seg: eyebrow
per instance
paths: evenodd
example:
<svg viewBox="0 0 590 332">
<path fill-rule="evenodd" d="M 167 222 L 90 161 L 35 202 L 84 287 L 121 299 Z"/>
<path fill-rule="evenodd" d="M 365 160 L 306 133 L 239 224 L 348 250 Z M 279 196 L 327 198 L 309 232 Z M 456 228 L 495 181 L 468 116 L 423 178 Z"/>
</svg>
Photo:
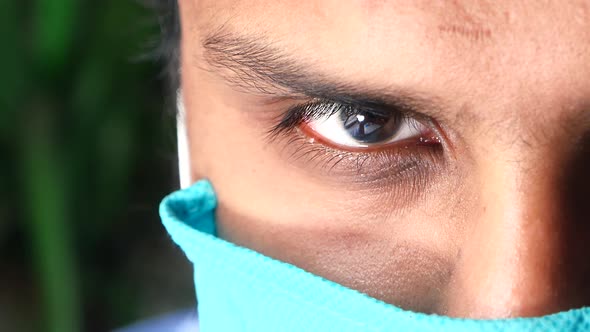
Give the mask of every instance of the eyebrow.
<svg viewBox="0 0 590 332">
<path fill-rule="evenodd" d="M 239 89 L 259 94 L 277 97 L 304 97 L 330 100 L 344 103 L 394 109 L 423 116 L 427 115 L 435 118 L 448 117 L 449 111 L 441 98 L 410 90 L 389 87 L 381 88 L 371 88 L 364 84 L 335 79 L 320 70 L 313 70 L 314 65 L 305 62 L 277 47 L 275 43 L 261 36 L 255 37 L 236 33 L 222 27 L 206 37 L 202 43 L 205 61 L 211 69 L 203 68 L 209 71 L 213 71 L 231 85 Z"/>
</svg>

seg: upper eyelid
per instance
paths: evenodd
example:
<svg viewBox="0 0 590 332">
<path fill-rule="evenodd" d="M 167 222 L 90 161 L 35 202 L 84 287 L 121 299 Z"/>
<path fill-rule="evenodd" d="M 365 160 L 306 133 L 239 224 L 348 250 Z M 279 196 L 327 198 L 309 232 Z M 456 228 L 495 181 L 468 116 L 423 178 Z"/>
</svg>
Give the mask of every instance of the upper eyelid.
<svg viewBox="0 0 590 332">
<path fill-rule="evenodd" d="M 295 112 L 295 111 L 304 113 L 303 116 L 313 116 L 317 117 L 322 116 L 329 116 L 334 114 L 337 112 L 352 108 L 353 109 L 360 109 L 384 116 L 393 115 L 400 115 L 404 117 L 417 118 L 426 117 L 412 110 L 408 109 L 401 109 L 398 107 L 381 104 L 351 101 L 323 100 L 319 99 L 302 105 L 297 105 L 291 108 L 290 111 Z M 331 105 L 337 105 L 337 107 L 333 107 L 330 112 L 326 112 L 326 109 L 315 108 L 318 106 L 329 106 Z"/>
<path fill-rule="evenodd" d="M 360 102 L 353 99 L 340 100 L 328 99 L 321 99 L 317 98 L 309 101 L 291 106 L 282 116 L 278 124 L 271 128 L 268 133 L 271 138 L 280 134 L 294 129 L 304 121 L 318 118 L 324 116 L 330 116 L 337 112 L 342 110 L 342 108 L 338 108 L 330 113 L 316 107 L 320 106 L 333 105 L 337 104 L 342 107 L 356 107 L 370 110 L 382 115 L 390 115 L 394 114 L 409 118 L 413 118 L 419 121 L 423 117 L 428 120 L 429 118 L 421 114 L 406 109 L 402 110 L 397 107 L 388 106 L 383 104 L 379 104 L 373 101 L 369 102 L 365 101 Z"/>
</svg>

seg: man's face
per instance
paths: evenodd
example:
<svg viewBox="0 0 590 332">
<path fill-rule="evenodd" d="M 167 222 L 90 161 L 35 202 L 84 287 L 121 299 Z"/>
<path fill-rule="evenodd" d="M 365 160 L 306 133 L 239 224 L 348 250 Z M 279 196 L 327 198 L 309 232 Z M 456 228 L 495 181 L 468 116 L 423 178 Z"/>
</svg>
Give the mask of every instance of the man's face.
<svg viewBox="0 0 590 332">
<path fill-rule="evenodd" d="M 187 114 L 193 179 L 210 178 L 218 194 L 218 231 L 220 236 L 403 308 L 452 316 L 483 318 L 540 315 L 590 304 L 590 170 L 590 1 L 411 1 L 359 0 L 269 1 L 181 0 L 182 36 L 182 85 Z"/>
</svg>

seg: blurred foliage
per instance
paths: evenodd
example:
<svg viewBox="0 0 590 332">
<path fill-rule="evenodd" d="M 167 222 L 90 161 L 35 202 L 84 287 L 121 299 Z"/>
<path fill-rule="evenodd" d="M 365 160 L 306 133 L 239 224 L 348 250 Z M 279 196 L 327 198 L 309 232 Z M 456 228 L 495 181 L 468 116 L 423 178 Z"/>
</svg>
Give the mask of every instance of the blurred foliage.
<svg viewBox="0 0 590 332">
<path fill-rule="evenodd" d="M 145 298 L 165 302 L 162 296 L 170 296 L 169 307 L 189 305 L 193 294 L 188 280 L 171 291 L 151 280 L 140 280 L 150 277 L 149 269 L 178 269 L 166 255 L 177 256 L 158 223 L 157 202 L 175 186 L 173 116 L 164 111 L 163 85 L 158 63 L 138 60 L 158 34 L 156 21 L 152 12 L 132 0 L 2 0 L 0 4 L 0 37 L 2 41 L 0 93 L 0 257 L 0 330 L 72 332 L 77 331 L 104 331 L 167 308 L 156 304 L 146 310 Z M 145 296 L 145 284 L 165 288 Z"/>
</svg>

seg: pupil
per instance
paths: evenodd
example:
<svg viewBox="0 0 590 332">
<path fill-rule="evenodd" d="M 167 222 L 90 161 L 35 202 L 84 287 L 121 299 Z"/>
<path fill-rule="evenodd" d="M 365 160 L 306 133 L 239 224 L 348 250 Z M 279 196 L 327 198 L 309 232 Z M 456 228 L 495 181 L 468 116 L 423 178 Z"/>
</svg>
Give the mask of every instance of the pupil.
<svg viewBox="0 0 590 332">
<path fill-rule="evenodd" d="M 361 110 L 354 113 L 340 112 L 340 119 L 343 123 L 343 126 L 351 137 L 360 142 L 367 143 L 379 143 L 387 140 L 393 137 L 397 132 L 400 122 L 399 117 L 393 114 L 389 115 L 383 115 L 372 113 L 368 111 Z"/>
</svg>

